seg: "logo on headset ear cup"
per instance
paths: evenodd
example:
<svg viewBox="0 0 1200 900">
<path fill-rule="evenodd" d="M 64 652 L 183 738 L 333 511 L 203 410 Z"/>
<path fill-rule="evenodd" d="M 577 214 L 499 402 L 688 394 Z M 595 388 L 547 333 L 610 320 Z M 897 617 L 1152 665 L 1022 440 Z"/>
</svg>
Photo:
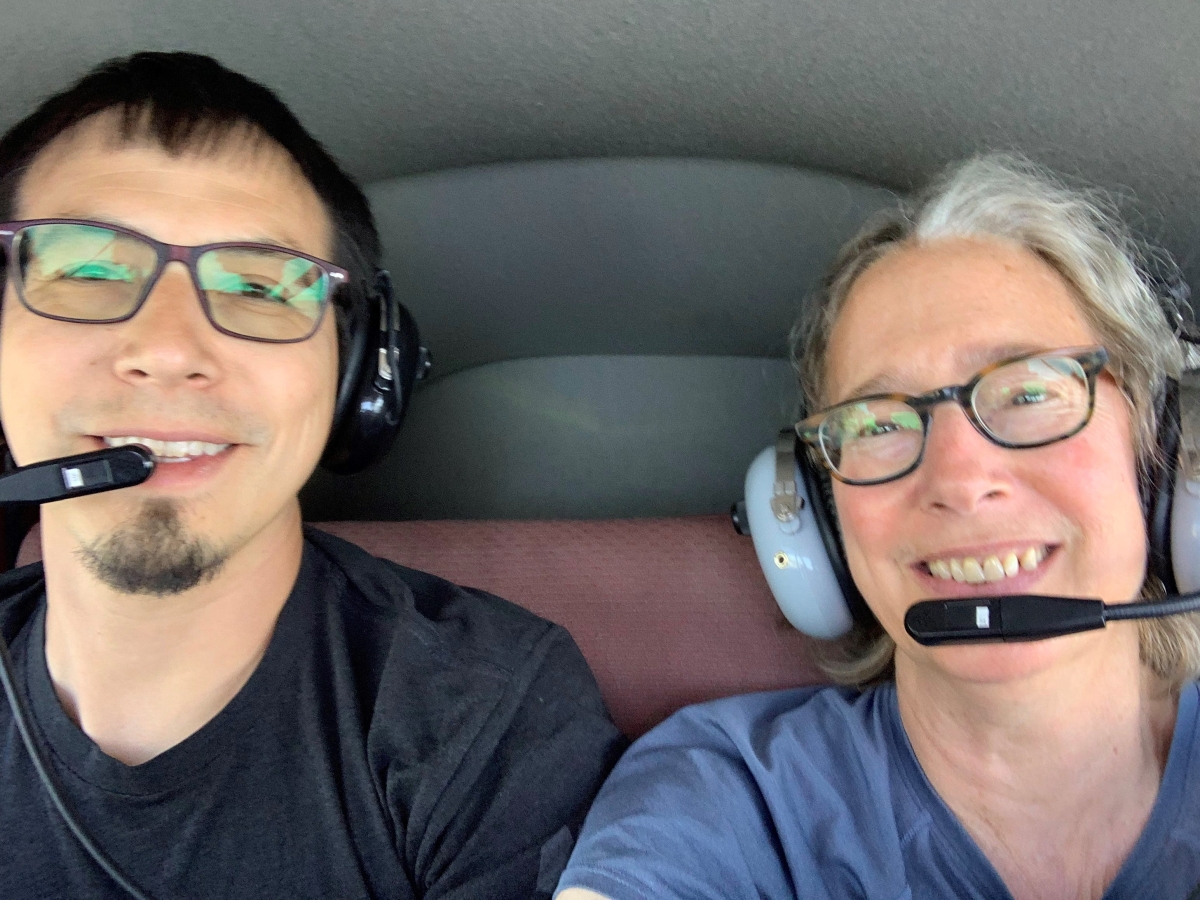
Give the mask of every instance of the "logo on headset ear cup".
<svg viewBox="0 0 1200 900">
<path fill-rule="evenodd" d="M 353 474 L 385 456 L 394 441 L 407 410 L 412 389 L 425 363 L 416 322 L 406 308 L 395 298 L 389 273 L 379 269 L 360 320 L 351 323 L 345 366 L 339 386 L 332 429 L 320 464 L 338 474 Z"/>
</svg>

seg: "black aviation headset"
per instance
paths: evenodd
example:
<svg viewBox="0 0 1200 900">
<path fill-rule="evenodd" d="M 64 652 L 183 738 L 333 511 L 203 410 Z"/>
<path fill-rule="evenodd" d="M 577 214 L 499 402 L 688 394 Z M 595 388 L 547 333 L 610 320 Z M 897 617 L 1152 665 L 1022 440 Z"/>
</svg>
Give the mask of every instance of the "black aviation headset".
<svg viewBox="0 0 1200 900">
<path fill-rule="evenodd" d="M 877 628 L 878 623 L 852 579 L 835 516 L 829 475 L 791 428 L 780 432 L 774 446 L 762 451 L 750 465 L 745 481 L 743 522 L 751 534 L 761 567 L 783 615 L 799 630 L 816 638 L 831 639 L 844 635 L 856 624 Z M 1009 604 L 1010 628 L 1001 630 L 993 614 L 990 628 L 975 629 L 969 620 L 986 602 L 969 600 L 940 603 L 956 621 L 939 633 L 942 639 L 923 640 L 906 618 L 910 633 L 923 644 L 993 639 L 1034 639 L 1102 626 L 1107 619 L 1151 617 L 1193 611 L 1200 603 L 1177 595 L 1200 591 L 1200 369 L 1192 369 L 1167 380 L 1158 400 L 1157 452 L 1139 483 L 1148 536 L 1148 573 L 1160 580 L 1168 596 L 1167 602 L 1106 605 L 1097 600 L 1069 599 L 1090 604 L 1077 628 L 1038 621 L 1042 614 L 1026 610 L 1060 598 L 999 598 L 1023 601 L 1020 611 Z M 1179 321 L 1175 334 L 1183 341 L 1200 345 L 1200 329 Z M 914 609 L 934 605 L 920 602 Z"/>
<path fill-rule="evenodd" d="M 366 304 L 350 304 L 348 331 L 331 430 L 321 461 L 323 467 L 335 473 L 346 474 L 357 472 L 384 456 L 393 443 L 407 410 L 414 384 L 425 377 L 431 368 L 431 355 L 421 344 L 416 320 L 397 298 L 389 271 L 378 269 L 366 294 Z"/>
</svg>

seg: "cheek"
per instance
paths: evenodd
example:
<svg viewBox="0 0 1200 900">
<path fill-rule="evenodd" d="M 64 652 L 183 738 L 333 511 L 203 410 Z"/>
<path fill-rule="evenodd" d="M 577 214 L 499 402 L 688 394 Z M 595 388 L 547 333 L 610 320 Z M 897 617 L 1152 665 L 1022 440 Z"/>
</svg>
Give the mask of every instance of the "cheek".
<svg viewBox="0 0 1200 900">
<path fill-rule="evenodd" d="M 320 443 L 323 447 L 331 421 L 336 394 L 337 366 L 337 352 L 336 335 L 326 322 L 314 338 L 299 345 L 292 345 L 289 349 L 303 351 L 290 356 L 287 367 L 279 372 L 280 377 L 272 379 L 277 398 L 280 427 L 306 443 Z"/>
<path fill-rule="evenodd" d="M 864 488 L 834 483 L 834 497 L 843 544 L 852 575 L 865 596 L 869 598 L 873 592 L 871 587 L 879 580 L 891 560 L 896 557 L 896 537 L 907 533 L 902 518 L 904 505 L 898 503 L 894 497 L 898 492 L 891 485 L 877 485 Z"/>
<path fill-rule="evenodd" d="M 89 345 L 75 346 L 69 343 L 70 333 L 59 324 L 36 318 L 17 305 L 15 298 L 6 297 L 3 316 L 0 320 L 0 408 L 6 437 L 17 462 L 50 456 L 65 450 L 54 444 L 54 413 L 90 379 L 87 369 L 92 364 Z"/>
<path fill-rule="evenodd" d="M 1041 492 L 1078 528 L 1084 548 L 1079 560 L 1088 567 L 1083 576 L 1100 582 L 1107 599 L 1125 600 L 1140 587 L 1146 564 L 1146 525 L 1138 487 L 1137 467 L 1128 423 L 1123 416 L 1100 415 L 1100 410 L 1084 432 L 1052 449 L 1057 450 L 1044 468 L 1036 474 Z"/>
</svg>

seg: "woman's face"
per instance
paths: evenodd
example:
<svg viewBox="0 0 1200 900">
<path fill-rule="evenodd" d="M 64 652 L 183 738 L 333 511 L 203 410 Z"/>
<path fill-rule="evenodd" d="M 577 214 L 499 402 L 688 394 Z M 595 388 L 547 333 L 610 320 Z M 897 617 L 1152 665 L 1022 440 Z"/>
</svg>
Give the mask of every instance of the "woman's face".
<svg viewBox="0 0 1200 900">
<path fill-rule="evenodd" d="M 1087 427 L 1069 439 L 1040 448 L 1013 450 L 994 445 L 975 430 L 955 403 L 934 408 L 923 462 L 914 472 L 893 482 L 870 486 L 833 485 L 850 571 L 871 608 L 897 644 L 897 665 L 932 666 L 970 681 L 1000 681 L 1028 675 L 1078 654 L 1106 650 L 1105 642 L 1127 641 L 1133 630 L 1116 628 L 1039 642 L 931 648 L 915 645 L 902 628 L 905 611 L 920 599 L 1017 593 L 1062 594 L 1122 602 L 1137 596 L 1146 565 L 1145 530 L 1139 501 L 1131 425 L 1126 403 L 1113 380 L 1103 373 L 1097 383 L 1095 411 Z M 894 251 L 870 267 L 854 285 L 833 330 L 827 364 L 827 401 L 832 404 L 870 393 L 898 391 L 913 395 L 965 381 L 993 361 L 1027 352 L 1098 344 L 1066 282 L 1045 262 L 1021 246 L 995 239 L 947 239 Z M 1015 577 L 973 584 L 936 577 L 941 565 L 1003 562 L 1010 556 L 1041 559 L 1033 569 L 1021 568 Z"/>
</svg>

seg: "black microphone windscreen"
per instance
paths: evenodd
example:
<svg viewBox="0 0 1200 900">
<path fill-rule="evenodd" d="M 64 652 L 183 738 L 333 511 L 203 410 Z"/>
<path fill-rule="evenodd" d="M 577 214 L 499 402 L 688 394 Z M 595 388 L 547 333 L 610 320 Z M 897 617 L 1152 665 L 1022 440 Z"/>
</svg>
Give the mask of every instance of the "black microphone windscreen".
<svg viewBox="0 0 1200 900">
<path fill-rule="evenodd" d="M 0 476 L 0 503 L 42 503 L 132 486 L 144 482 L 154 470 L 154 460 L 150 451 L 139 445 L 128 445 L 48 460 L 22 467 Z"/>
</svg>

